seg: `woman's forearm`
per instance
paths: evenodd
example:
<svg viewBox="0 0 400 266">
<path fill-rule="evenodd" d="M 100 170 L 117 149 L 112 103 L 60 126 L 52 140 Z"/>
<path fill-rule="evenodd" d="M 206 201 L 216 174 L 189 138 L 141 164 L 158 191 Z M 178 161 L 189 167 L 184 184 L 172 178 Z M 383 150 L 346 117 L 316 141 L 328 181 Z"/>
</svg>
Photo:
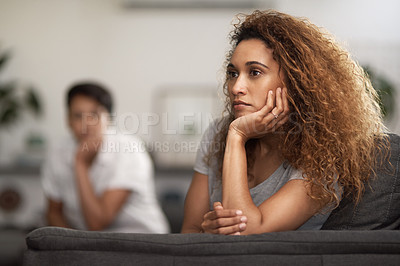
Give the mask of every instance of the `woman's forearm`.
<svg viewBox="0 0 400 266">
<path fill-rule="evenodd" d="M 247 171 L 247 163 L 245 146 L 245 142 L 241 136 L 233 132 L 229 132 L 226 141 L 226 148 L 223 161 L 222 182 L 222 205 L 228 209 L 237 209 L 242 211 L 244 215 L 248 217 L 247 230 L 243 233 L 251 231 L 252 227 L 256 227 L 262 223 L 262 215 L 260 211 L 254 203 L 251 197 L 248 184 Z"/>
<path fill-rule="evenodd" d="M 252 200 L 248 184 L 247 173 L 247 165 L 245 143 L 240 135 L 230 134 L 228 133 L 226 150 L 225 151 L 222 178 L 222 199 L 224 208 L 241 210 L 247 218 L 247 222 L 246 229 L 240 234 L 253 234 L 277 231 L 290 230 L 295 230 L 303 224 L 315 214 L 321 207 L 320 203 L 310 198 L 308 189 L 304 180 L 293 180 L 287 183 L 274 194 L 257 207 Z"/>
</svg>

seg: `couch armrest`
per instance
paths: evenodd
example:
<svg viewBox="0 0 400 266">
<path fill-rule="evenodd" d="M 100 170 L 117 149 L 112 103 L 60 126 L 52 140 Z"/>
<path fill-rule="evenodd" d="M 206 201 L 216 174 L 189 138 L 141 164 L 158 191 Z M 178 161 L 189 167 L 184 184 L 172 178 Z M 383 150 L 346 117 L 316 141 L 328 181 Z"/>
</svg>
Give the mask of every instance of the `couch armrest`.
<svg viewBox="0 0 400 266">
<path fill-rule="evenodd" d="M 351 261 L 352 266 L 362 262 L 372 262 L 376 258 L 376 263 L 381 264 L 385 262 L 400 262 L 400 231 L 292 231 L 243 236 L 228 236 L 205 234 L 148 234 L 126 233 L 94 232 L 76 230 L 53 227 L 44 227 L 33 231 L 26 237 L 28 249 L 24 256 L 24 264 L 30 265 L 131 265 L 136 263 L 140 265 L 198 265 L 211 264 L 220 265 L 236 263 L 252 264 L 281 263 L 306 264 L 310 265 L 320 264 L 321 260 L 339 265 Z"/>
</svg>

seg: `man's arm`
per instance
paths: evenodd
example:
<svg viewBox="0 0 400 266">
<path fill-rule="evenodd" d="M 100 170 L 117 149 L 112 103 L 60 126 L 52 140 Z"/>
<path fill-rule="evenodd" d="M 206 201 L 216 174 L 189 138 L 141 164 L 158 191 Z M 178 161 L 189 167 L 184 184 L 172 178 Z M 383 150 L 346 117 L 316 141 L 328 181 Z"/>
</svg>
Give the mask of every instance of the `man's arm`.
<svg viewBox="0 0 400 266">
<path fill-rule="evenodd" d="M 62 202 L 58 202 L 51 199 L 48 199 L 48 206 L 46 216 L 48 225 L 68 228 L 70 227 L 67 223 L 65 218 L 63 214 L 63 204 Z"/>
<path fill-rule="evenodd" d="M 78 188 L 78 192 L 83 213 L 87 226 L 89 230 L 102 230 L 111 224 L 130 195 L 132 191 L 124 189 L 114 189 L 106 190 L 101 196 L 97 196 L 89 179 L 89 167 L 85 164 L 77 161 L 75 166 L 76 170 L 76 177 Z"/>
</svg>

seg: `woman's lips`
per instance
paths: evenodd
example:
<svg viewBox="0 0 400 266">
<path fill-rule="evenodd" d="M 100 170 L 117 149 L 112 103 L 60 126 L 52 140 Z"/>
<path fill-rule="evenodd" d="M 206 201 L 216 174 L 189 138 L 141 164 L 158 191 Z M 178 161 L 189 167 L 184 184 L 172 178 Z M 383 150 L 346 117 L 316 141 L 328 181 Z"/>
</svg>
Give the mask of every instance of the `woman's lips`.
<svg viewBox="0 0 400 266">
<path fill-rule="evenodd" d="M 245 108 L 249 106 L 250 106 L 250 105 L 244 102 L 240 101 L 234 101 L 233 104 L 233 108 L 236 110 L 240 110 Z"/>
</svg>

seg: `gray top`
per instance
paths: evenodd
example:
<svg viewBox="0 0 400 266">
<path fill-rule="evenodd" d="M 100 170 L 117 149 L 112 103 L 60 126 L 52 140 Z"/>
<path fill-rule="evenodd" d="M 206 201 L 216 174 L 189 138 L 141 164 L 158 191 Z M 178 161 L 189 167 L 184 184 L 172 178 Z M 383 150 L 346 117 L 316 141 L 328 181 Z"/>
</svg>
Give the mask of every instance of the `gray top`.
<svg viewBox="0 0 400 266">
<path fill-rule="evenodd" d="M 209 148 L 214 136 L 217 132 L 216 121 L 214 121 L 209 127 L 204 134 L 199 148 L 197 154 L 194 170 L 200 173 L 208 176 L 209 191 L 210 199 L 210 209 L 212 209 L 213 202 L 222 201 L 222 187 L 221 180 L 217 178 L 218 164 L 217 160 L 211 160 L 210 166 L 205 162 L 204 158 L 207 154 Z M 255 205 L 258 206 L 274 194 L 285 184 L 290 180 L 299 179 L 304 179 L 301 172 L 291 166 L 288 162 L 283 162 L 276 170 L 273 174 L 264 181 L 256 186 L 250 189 L 251 196 Z M 298 230 L 319 230 L 332 211 L 326 209 L 310 218 L 306 223 L 301 226 Z"/>
</svg>

